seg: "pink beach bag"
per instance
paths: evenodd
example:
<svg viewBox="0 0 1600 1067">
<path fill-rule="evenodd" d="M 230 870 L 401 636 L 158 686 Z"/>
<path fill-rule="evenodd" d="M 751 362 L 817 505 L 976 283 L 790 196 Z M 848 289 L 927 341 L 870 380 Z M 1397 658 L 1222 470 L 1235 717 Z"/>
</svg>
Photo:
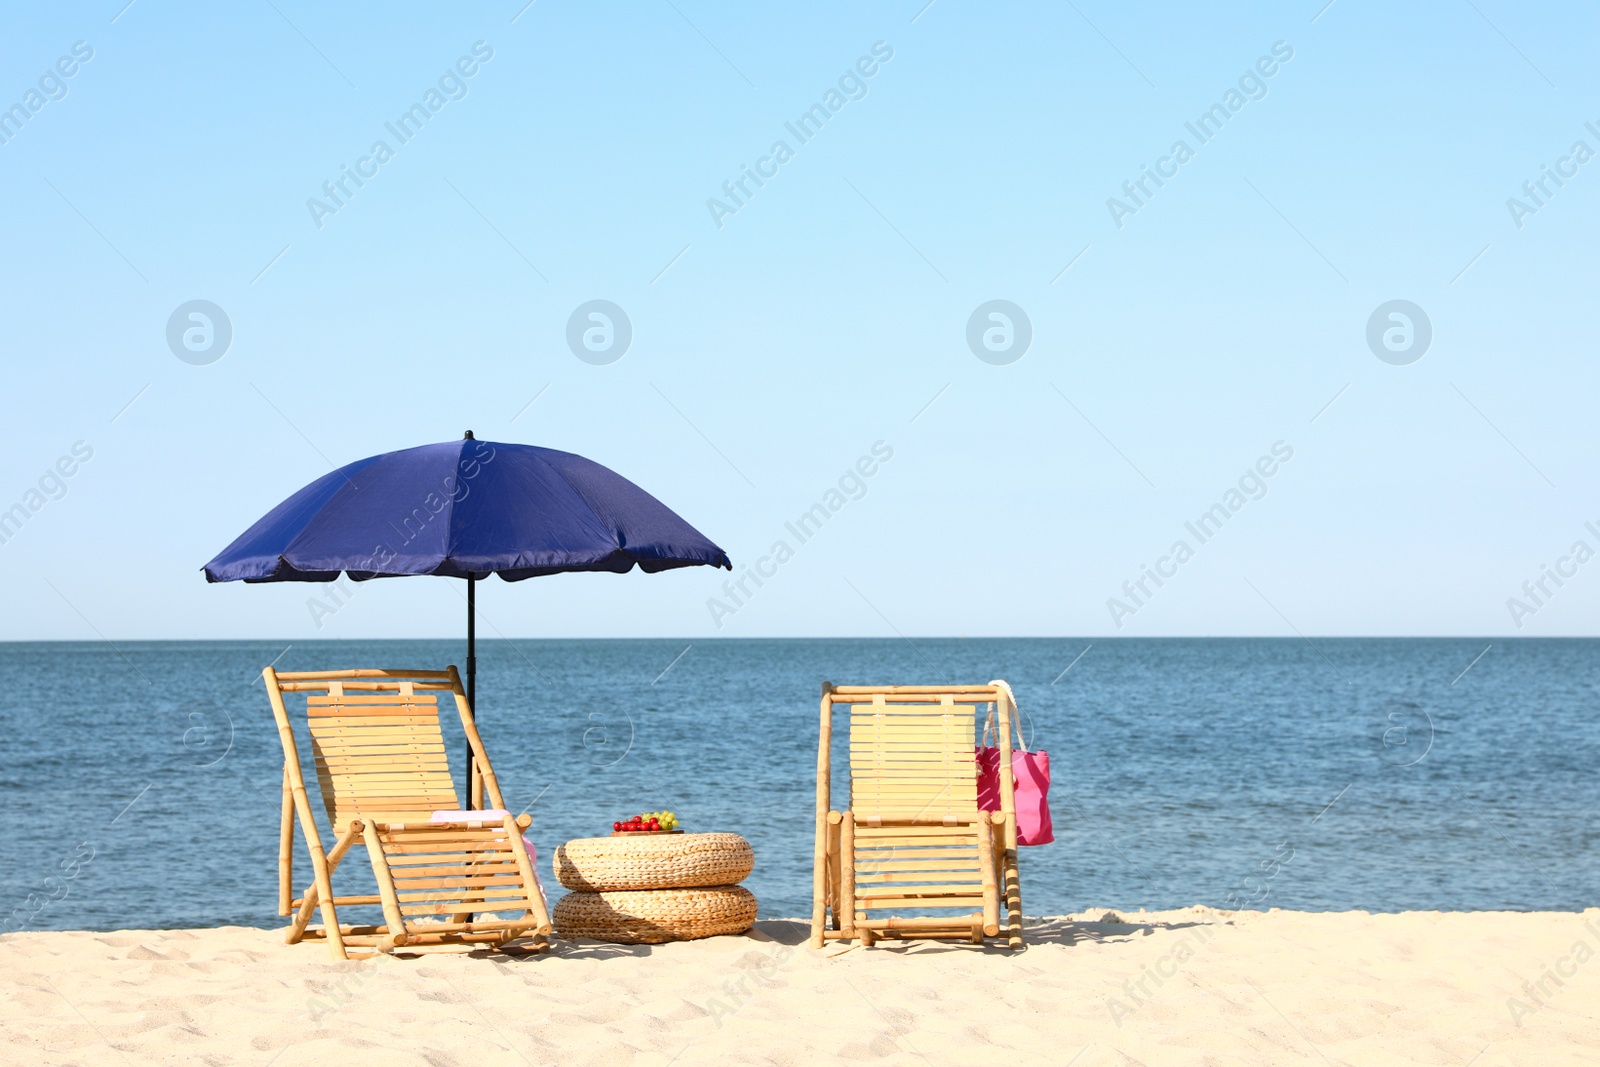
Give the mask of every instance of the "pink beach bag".
<svg viewBox="0 0 1600 1067">
<path fill-rule="evenodd" d="M 1021 737 L 1022 731 L 1013 714 L 1017 740 L 1012 752 L 1012 771 L 1019 846 L 1045 845 L 1053 842 L 1053 826 L 1048 804 L 1050 777 L 1049 754 L 1044 751 L 1028 751 Z M 1002 811 L 1000 765 L 1001 749 L 990 744 L 994 725 L 994 713 L 992 708 L 985 725 L 983 745 L 974 750 L 978 766 L 977 803 L 980 810 Z M 1010 699 L 1014 713 L 1017 706 L 1008 684 L 996 681 Z"/>
</svg>

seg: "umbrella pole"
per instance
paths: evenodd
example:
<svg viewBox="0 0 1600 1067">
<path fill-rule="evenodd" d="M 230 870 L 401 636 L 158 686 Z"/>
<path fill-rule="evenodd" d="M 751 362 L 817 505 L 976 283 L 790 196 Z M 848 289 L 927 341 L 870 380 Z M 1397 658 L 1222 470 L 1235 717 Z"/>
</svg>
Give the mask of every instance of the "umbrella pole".
<svg viewBox="0 0 1600 1067">
<path fill-rule="evenodd" d="M 475 690 L 476 661 L 475 648 L 475 577 L 469 573 L 467 577 L 467 632 L 466 687 L 467 702 L 475 721 L 476 715 Z M 466 806 L 470 809 L 476 806 L 477 785 L 472 748 L 468 740 L 466 751 L 466 777 L 467 787 Z"/>
</svg>

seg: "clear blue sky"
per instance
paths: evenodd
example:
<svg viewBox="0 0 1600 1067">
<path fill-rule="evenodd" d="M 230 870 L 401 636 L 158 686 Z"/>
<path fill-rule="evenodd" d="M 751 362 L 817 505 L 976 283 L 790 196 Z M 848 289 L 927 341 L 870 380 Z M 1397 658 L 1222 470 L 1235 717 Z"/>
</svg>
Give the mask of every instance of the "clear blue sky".
<svg viewBox="0 0 1600 1067">
<path fill-rule="evenodd" d="M 23 507 L 0 547 L 0 639 L 455 636 L 461 629 L 460 585 L 441 578 L 372 583 L 318 628 L 307 605 L 317 586 L 207 586 L 198 567 L 272 505 L 337 462 L 462 434 L 579 451 L 632 477 L 747 564 L 786 540 L 794 556 L 717 627 L 708 608 L 726 573 L 565 577 L 483 587 L 486 636 L 1596 634 L 1600 563 L 1570 557 L 1577 540 L 1599 551 L 1594 303 L 1600 164 L 1572 147 L 1600 151 L 1594 7 L 1505 3 L 1172 5 L 710 4 L 315 5 L 293 0 L 203 6 L 112 0 L 14 11 L 0 49 L 0 122 L 0 298 L 5 356 L 0 508 Z M 568 317 L 596 298 L 624 309 L 633 339 L 614 363 L 579 360 L 567 343 Z M 1422 359 L 1391 364 L 1368 347 L 1368 318 L 1393 299 L 1422 308 L 1433 334 Z M 193 299 L 221 307 L 233 333 L 222 359 L 190 364 L 168 346 L 168 318 Z M 980 360 L 968 343 L 968 318 L 994 299 L 1023 309 L 1032 338 L 1020 360 Z M 785 530 L 880 441 L 894 453 L 805 545 Z M 1204 541 L 1185 526 L 1219 503 L 1227 520 Z M 389 130 L 416 103 L 420 132 Z M 825 124 L 791 131 L 814 104 Z"/>
</svg>

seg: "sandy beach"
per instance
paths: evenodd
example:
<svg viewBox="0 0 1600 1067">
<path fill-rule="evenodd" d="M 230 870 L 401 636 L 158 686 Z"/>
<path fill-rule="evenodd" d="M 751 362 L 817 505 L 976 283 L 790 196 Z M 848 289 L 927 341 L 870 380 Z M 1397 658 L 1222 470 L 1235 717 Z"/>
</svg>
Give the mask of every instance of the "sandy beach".
<svg viewBox="0 0 1600 1067">
<path fill-rule="evenodd" d="M 332 962 L 321 944 L 283 945 L 277 932 L 237 927 L 195 930 L 19 933 L 0 938 L 0 975 L 5 987 L 0 1056 L 5 1064 L 426 1065 L 735 1063 L 793 1065 L 833 1062 L 901 1064 L 1428 1064 L 1485 1066 L 1600 1062 L 1600 909 L 1576 913 L 1226 913 L 1196 908 L 1170 912 L 1084 915 L 1031 921 L 1026 952 L 933 943 L 807 949 L 801 923 L 765 920 L 747 935 L 652 947 L 560 942 L 547 954 L 519 959 L 489 955 Z"/>
</svg>

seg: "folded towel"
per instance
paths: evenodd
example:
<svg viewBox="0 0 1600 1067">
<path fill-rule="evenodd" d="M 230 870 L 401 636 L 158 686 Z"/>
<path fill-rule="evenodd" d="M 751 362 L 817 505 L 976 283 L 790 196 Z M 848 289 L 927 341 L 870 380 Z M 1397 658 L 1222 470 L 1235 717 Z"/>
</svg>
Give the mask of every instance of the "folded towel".
<svg viewBox="0 0 1600 1067">
<path fill-rule="evenodd" d="M 487 809 L 467 811 L 434 811 L 430 818 L 430 822 L 477 821 L 499 823 L 510 813 L 501 809 Z"/>
</svg>

